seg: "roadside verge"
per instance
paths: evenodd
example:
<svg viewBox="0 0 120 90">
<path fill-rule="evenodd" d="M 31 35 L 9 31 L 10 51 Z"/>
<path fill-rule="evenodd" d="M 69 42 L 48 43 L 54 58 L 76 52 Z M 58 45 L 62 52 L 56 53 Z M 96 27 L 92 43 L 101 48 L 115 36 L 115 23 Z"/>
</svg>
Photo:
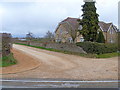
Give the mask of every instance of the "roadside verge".
<svg viewBox="0 0 120 90">
<path fill-rule="evenodd" d="M 1 75 L 14 74 L 21 72 L 27 71 L 38 67 L 40 64 L 40 62 L 39 62 L 33 58 L 29 56 L 24 53 L 22 53 L 18 50 L 14 49 L 12 49 L 12 53 L 14 53 L 14 56 L 17 61 L 17 64 L 15 65 L 10 66 L 6 67 L 0 67 L 2 68 L 2 72 L 0 72 Z"/>
<path fill-rule="evenodd" d="M 47 48 L 38 46 L 30 45 L 19 43 L 15 43 L 15 44 L 27 46 L 36 48 L 50 51 L 59 52 L 61 53 L 74 55 L 81 56 L 87 58 L 106 58 L 119 57 L 120 56 L 120 52 L 109 53 L 103 54 L 89 54 L 79 53 L 67 51 L 59 50 L 51 48 Z"/>
</svg>

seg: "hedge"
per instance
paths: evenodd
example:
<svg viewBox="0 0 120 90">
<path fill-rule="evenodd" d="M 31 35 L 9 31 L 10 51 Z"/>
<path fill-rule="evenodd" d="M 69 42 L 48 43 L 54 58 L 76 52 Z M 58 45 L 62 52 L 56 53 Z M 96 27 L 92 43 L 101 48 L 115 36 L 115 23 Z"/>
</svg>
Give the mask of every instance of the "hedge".
<svg viewBox="0 0 120 90">
<path fill-rule="evenodd" d="M 116 44 L 108 44 L 93 42 L 78 42 L 80 43 L 76 43 L 76 45 L 82 47 L 84 51 L 88 52 L 86 53 L 96 54 L 100 54 L 111 53 L 119 51 L 118 50 L 118 45 Z"/>
<path fill-rule="evenodd" d="M 16 59 L 14 58 L 13 53 L 11 53 L 8 55 L 0 58 L 0 67 L 5 67 L 13 65 L 17 63 Z"/>
</svg>

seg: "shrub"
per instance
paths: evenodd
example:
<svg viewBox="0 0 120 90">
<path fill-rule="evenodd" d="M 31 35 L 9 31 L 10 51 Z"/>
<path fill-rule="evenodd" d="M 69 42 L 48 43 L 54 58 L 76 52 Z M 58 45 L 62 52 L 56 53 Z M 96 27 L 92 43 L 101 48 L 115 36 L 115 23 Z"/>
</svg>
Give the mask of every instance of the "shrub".
<svg viewBox="0 0 120 90">
<path fill-rule="evenodd" d="M 17 63 L 17 62 L 12 53 L 11 53 L 8 55 L 0 58 L 0 67 L 4 67 L 13 65 Z"/>
<path fill-rule="evenodd" d="M 80 43 L 76 43 L 76 45 L 82 47 L 84 51 L 85 50 L 87 53 L 98 54 L 103 54 L 108 53 L 117 52 L 118 50 L 118 46 L 115 44 L 108 44 L 93 42 L 78 42 Z"/>
<path fill-rule="evenodd" d="M 102 31 L 99 31 L 99 32 L 97 40 L 98 43 L 105 43 L 105 39 Z"/>
</svg>

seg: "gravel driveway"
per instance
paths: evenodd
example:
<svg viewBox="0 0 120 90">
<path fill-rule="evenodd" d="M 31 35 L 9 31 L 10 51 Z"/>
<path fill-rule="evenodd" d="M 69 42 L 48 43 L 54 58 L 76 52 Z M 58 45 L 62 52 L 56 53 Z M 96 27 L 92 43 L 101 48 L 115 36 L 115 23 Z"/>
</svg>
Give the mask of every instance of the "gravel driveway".
<svg viewBox="0 0 120 90">
<path fill-rule="evenodd" d="M 12 52 L 14 53 L 14 57 L 18 60 L 18 64 L 11 66 L 2 68 L 2 77 L 5 78 L 31 78 L 54 79 L 59 79 L 84 80 L 117 80 L 118 78 L 118 57 L 111 58 L 105 59 L 100 59 L 86 58 L 79 56 L 71 55 L 55 52 L 38 49 L 36 48 L 19 45 L 14 44 Z"/>
</svg>

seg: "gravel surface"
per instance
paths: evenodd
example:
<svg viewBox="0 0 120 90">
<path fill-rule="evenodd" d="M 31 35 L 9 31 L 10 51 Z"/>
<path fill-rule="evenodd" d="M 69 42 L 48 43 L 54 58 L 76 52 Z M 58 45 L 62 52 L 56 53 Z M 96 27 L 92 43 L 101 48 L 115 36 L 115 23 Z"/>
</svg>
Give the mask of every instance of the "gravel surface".
<svg viewBox="0 0 120 90">
<path fill-rule="evenodd" d="M 18 64 L 11 66 L 2 68 L 2 77 L 5 78 L 41 78 L 45 79 L 49 78 L 54 79 L 62 79 L 87 80 L 117 80 L 118 78 L 118 57 L 111 58 L 105 59 L 100 59 L 86 58 L 78 56 L 65 54 L 56 52 L 49 51 L 38 49 L 36 48 L 19 45 L 14 45 L 13 48 L 12 52 L 13 52 L 15 57 L 18 61 Z"/>
</svg>

